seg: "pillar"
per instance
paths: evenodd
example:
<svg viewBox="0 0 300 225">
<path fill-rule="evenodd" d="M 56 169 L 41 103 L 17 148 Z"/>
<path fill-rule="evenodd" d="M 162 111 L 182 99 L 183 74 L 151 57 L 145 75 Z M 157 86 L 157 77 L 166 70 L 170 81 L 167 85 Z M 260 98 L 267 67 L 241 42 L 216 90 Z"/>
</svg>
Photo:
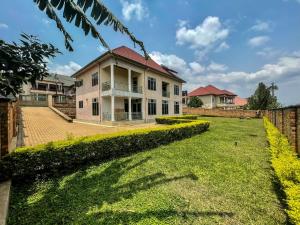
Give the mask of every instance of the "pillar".
<svg viewBox="0 0 300 225">
<path fill-rule="evenodd" d="M 128 99 L 128 109 L 129 117 L 129 121 L 132 121 L 132 114 L 131 101 L 132 100 L 130 96 Z"/>
</svg>

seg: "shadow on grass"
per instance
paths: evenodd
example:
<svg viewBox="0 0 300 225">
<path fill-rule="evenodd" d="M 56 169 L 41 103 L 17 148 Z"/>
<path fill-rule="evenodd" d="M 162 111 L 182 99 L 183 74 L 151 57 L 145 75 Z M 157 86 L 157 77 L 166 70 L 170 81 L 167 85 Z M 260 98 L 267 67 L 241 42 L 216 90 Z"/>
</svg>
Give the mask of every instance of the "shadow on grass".
<svg viewBox="0 0 300 225">
<path fill-rule="evenodd" d="M 167 177 L 164 173 L 159 172 L 146 175 L 139 171 L 139 174 L 133 177 L 139 177 L 126 182 L 121 180 L 122 176 L 142 165 L 152 158 L 148 157 L 134 164 L 131 159 L 122 159 L 113 161 L 103 170 L 97 167 L 90 169 L 84 169 L 63 178 L 54 178 L 50 180 L 40 181 L 34 184 L 29 184 L 23 185 L 19 183 L 15 185 L 12 200 L 8 224 L 34 224 L 38 223 L 45 224 L 70 224 L 74 223 L 85 224 L 97 224 L 100 222 L 104 224 L 116 224 L 120 223 L 125 224 L 130 221 L 137 222 L 148 217 L 155 217 L 159 219 L 175 216 L 186 217 L 215 216 L 231 216 L 231 213 L 215 212 L 181 212 L 169 210 L 162 210 L 143 212 L 119 212 L 108 211 L 99 213 L 104 204 L 106 207 L 123 200 L 132 198 L 139 192 L 144 191 L 157 186 L 184 179 L 197 180 L 197 176 L 191 173 L 180 176 Z M 34 200 L 28 201 L 31 197 Z"/>
</svg>

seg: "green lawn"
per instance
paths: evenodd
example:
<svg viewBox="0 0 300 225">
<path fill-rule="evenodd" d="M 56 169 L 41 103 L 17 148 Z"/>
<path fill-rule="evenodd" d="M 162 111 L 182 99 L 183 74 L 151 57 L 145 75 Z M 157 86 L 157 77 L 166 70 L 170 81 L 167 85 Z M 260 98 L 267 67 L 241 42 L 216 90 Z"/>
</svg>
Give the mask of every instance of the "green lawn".
<svg viewBox="0 0 300 225">
<path fill-rule="evenodd" d="M 14 184 L 12 190 L 9 224 L 148 224 L 253 224 L 286 224 L 286 217 L 274 189 L 273 176 L 269 161 L 270 157 L 266 147 L 266 139 L 262 120 L 249 120 L 214 118 L 204 118 L 212 121 L 210 130 L 200 135 L 128 157 L 93 166 L 65 176 L 45 181 L 37 181 L 30 185 Z"/>
</svg>

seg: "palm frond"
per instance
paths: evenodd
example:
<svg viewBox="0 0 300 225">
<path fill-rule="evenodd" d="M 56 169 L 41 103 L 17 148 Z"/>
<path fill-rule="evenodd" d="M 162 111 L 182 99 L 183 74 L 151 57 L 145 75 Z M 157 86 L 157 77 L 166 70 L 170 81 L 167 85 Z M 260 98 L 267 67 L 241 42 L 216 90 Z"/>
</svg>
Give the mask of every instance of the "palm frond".
<svg viewBox="0 0 300 225">
<path fill-rule="evenodd" d="M 45 11 L 48 17 L 56 22 L 57 26 L 62 32 L 65 37 L 65 41 L 67 49 L 73 48 L 72 47 L 69 41 L 73 41 L 71 37 L 68 33 L 63 26 L 54 9 L 63 11 L 63 16 L 67 22 L 71 23 L 75 20 L 75 26 L 80 27 L 84 31 L 85 35 L 91 34 L 94 38 L 97 38 L 104 47 L 110 50 L 109 46 L 101 35 L 98 31 L 96 27 L 85 14 L 90 7 L 91 9 L 90 16 L 93 18 L 97 25 L 111 26 L 116 32 L 120 32 L 127 35 L 131 40 L 134 44 L 138 44 L 143 52 L 145 57 L 147 58 L 149 57 L 142 41 L 138 40 L 120 20 L 116 17 L 114 15 L 101 1 L 97 0 L 78 0 L 76 4 L 73 0 L 33 0 L 37 4 L 40 10 Z"/>
</svg>

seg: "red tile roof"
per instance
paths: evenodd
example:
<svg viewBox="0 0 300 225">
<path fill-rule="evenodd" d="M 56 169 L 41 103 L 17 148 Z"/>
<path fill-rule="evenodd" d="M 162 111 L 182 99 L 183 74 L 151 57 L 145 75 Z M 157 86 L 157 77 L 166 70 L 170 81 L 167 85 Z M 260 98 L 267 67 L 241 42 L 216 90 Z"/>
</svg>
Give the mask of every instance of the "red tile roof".
<svg viewBox="0 0 300 225">
<path fill-rule="evenodd" d="M 143 56 L 131 49 L 125 46 L 121 46 L 112 50 L 113 54 L 117 55 L 130 60 L 136 62 L 145 66 L 152 69 L 165 74 L 173 78 L 178 79 L 184 82 L 184 81 L 172 72 L 172 70 L 170 70 L 164 66 L 162 66 L 160 65 L 150 58 L 147 61 Z"/>
<path fill-rule="evenodd" d="M 225 90 L 221 90 L 212 85 L 207 85 L 209 86 L 203 87 L 197 88 L 197 89 L 193 91 L 188 94 L 189 97 L 197 96 L 214 95 L 218 96 L 220 95 L 235 96 L 237 95 L 229 91 Z"/>
<path fill-rule="evenodd" d="M 238 106 L 243 106 L 247 104 L 248 102 L 248 100 L 244 98 L 238 97 L 240 96 L 236 96 L 234 100 L 234 104 Z"/>
</svg>

